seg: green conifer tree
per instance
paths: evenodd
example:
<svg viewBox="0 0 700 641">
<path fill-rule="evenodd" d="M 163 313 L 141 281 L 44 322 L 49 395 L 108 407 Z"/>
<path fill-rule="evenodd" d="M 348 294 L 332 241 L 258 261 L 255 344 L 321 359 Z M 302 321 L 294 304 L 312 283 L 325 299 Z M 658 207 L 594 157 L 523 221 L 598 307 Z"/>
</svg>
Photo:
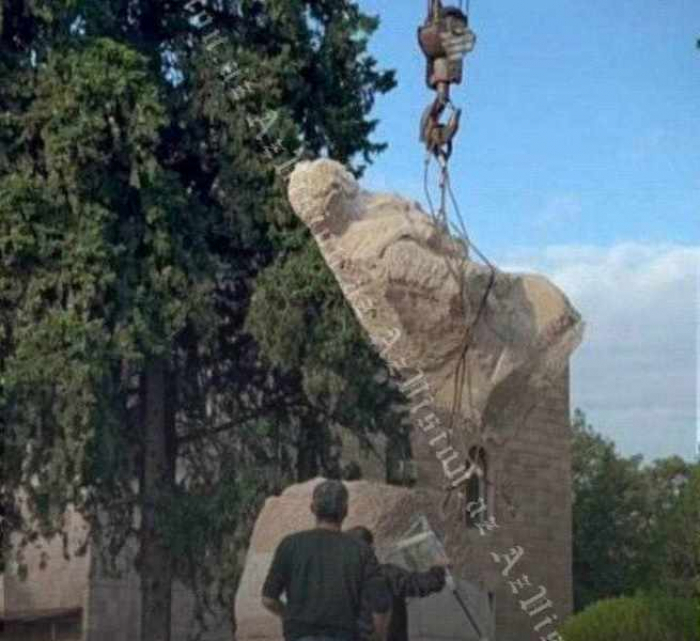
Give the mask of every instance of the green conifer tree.
<svg viewBox="0 0 700 641">
<path fill-rule="evenodd" d="M 2 525 L 24 534 L 24 541 L 60 531 L 64 509 L 74 505 L 90 523 L 92 541 L 112 559 L 130 541 L 136 542 L 142 585 L 142 640 L 167 641 L 170 637 L 171 584 L 177 576 L 199 594 L 202 617 L 222 560 L 234 561 L 260 497 L 290 481 L 320 473 L 340 474 L 333 426 L 342 425 L 366 441 L 368 433 L 393 430 L 395 395 L 388 386 L 368 383 L 380 366 L 309 238 L 289 214 L 280 166 L 303 151 L 309 158 L 324 154 L 347 164 L 358 174 L 383 147 L 370 139 L 377 122 L 368 118 L 376 95 L 393 87 L 393 73 L 378 70 L 366 47 L 378 23 L 349 0 L 213 0 L 209 3 L 133 0 L 2 0 L 0 7 L 0 403 L 3 452 Z M 273 300 L 288 306 L 289 315 L 260 314 Z M 31 516 L 20 514 L 19 496 L 26 497 Z"/>
</svg>

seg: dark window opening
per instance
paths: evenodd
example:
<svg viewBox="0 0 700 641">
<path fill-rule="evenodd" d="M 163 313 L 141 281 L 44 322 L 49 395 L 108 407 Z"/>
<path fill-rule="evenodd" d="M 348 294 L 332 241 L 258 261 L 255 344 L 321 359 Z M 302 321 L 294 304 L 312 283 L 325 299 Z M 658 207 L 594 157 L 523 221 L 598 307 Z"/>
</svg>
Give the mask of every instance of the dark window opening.
<svg viewBox="0 0 700 641">
<path fill-rule="evenodd" d="M 464 490 L 465 494 L 465 520 L 467 527 L 477 527 L 488 520 L 490 513 L 490 507 L 488 499 L 488 458 L 484 447 L 472 446 L 469 451 L 466 463 L 468 468 L 472 468 L 472 475 L 468 480 Z"/>
</svg>

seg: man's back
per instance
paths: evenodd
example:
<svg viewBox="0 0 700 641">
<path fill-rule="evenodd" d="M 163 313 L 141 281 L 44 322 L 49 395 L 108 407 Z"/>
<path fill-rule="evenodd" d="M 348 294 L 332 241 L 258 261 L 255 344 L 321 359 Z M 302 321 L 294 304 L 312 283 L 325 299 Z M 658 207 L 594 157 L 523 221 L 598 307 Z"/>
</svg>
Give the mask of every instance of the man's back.
<svg viewBox="0 0 700 641">
<path fill-rule="evenodd" d="M 291 640 L 309 636 L 328 636 L 353 640 L 356 636 L 356 629 L 363 589 L 372 590 L 372 582 L 379 579 L 379 566 L 371 549 L 361 542 L 338 531 L 318 528 L 286 536 L 278 547 L 263 590 L 263 595 L 275 599 L 285 592 L 287 604 L 284 619 L 284 633 L 286 639 Z"/>
</svg>

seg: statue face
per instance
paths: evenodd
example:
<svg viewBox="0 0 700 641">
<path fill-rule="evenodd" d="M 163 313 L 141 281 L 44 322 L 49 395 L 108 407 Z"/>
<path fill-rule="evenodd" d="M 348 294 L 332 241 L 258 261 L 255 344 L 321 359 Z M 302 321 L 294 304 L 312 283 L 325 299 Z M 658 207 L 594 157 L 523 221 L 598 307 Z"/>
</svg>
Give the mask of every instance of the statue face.
<svg viewBox="0 0 700 641">
<path fill-rule="evenodd" d="M 296 165 L 295 170 L 290 179 L 289 196 L 292 207 L 305 224 L 314 232 L 316 227 L 326 224 L 336 229 L 337 233 L 341 233 L 341 228 L 357 215 L 355 203 L 360 189 L 351 173 L 337 163 L 327 160 L 319 160 L 315 162 L 301 162 Z"/>
</svg>

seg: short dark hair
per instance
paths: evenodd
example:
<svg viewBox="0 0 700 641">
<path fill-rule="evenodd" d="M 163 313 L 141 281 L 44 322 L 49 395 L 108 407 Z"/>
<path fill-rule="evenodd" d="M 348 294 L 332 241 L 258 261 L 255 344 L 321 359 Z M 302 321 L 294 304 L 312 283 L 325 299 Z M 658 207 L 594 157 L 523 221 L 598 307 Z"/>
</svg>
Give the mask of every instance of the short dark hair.
<svg viewBox="0 0 700 641">
<path fill-rule="evenodd" d="M 367 528 L 363 526 L 357 526 L 347 530 L 345 533 L 361 540 L 370 546 L 374 546 L 374 537 L 371 531 Z"/>
<path fill-rule="evenodd" d="M 349 494 L 346 487 L 341 481 L 333 480 L 327 480 L 320 483 L 314 488 L 311 507 L 312 511 L 318 519 L 334 523 L 341 523 L 347 515 Z"/>
</svg>

